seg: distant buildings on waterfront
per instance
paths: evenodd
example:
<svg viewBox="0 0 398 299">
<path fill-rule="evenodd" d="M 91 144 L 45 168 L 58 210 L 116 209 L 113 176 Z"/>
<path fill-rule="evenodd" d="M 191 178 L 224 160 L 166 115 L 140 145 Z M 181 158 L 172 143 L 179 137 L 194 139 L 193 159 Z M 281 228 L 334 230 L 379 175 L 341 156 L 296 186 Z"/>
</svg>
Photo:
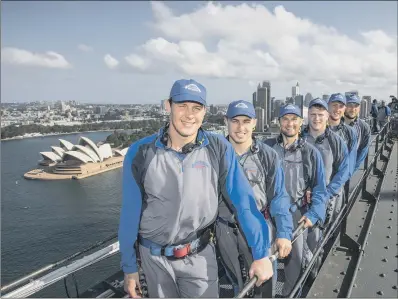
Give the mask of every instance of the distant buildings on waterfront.
<svg viewBox="0 0 398 299">
<path fill-rule="evenodd" d="M 271 129 L 278 126 L 278 116 L 280 111 L 280 107 L 286 104 L 293 104 L 299 107 L 303 116 L 305 125 L 307 122 L 308 108 L 309 104 L 314 97 L 309 91 L 304 96 L 301 92 L 299 81 L 291 88 L 291 95 L 286 97 L 285 99 L 277 99 L 272 97 L 271 86 L 271 81 L 264 81 L 258 84 L 257 90 L 252 93 L 252 102 L 255 108 L 257 120 L 256 132 L 275 131 Z M 371 96 L 362 96 L 360 117 L 364 118 L 368 117 L 372 99 Z M 330 97 L 330 94 L 323 94 L 319 97 L 327 103 Z M 359 96 L 359 91 L 355 90 L 344 92 L 345 95 L 354 94 Z"/>
</svg>

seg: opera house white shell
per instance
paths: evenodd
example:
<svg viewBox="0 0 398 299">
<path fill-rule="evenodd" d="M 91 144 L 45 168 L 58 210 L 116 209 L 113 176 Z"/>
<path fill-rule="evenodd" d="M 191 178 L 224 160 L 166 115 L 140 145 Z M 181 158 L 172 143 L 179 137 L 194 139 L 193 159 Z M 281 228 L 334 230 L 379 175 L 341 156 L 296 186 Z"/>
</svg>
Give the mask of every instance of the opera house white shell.
<svg viewBox="0 0 398 299">
<path fill-rule="evenodd" d="M 99 147 L 90 139 L 83 136 L 79 138 L 78 144 L 75 145 L 70 142 L 59 138 L 60 146 L 51 146 L 52 151 L 44 152 L 39 152 L 43 158 L 39 163 L 40 165 L 50 166 L 58 164 L 80 165 L 82 164 L 103 162 L 107 159 L 114 157 L 111 146 L 107 143 L 103 144 Z M 128 148 L 115 150 L 115 156 L 124 156 L 127 152 Z"/>
</svg>

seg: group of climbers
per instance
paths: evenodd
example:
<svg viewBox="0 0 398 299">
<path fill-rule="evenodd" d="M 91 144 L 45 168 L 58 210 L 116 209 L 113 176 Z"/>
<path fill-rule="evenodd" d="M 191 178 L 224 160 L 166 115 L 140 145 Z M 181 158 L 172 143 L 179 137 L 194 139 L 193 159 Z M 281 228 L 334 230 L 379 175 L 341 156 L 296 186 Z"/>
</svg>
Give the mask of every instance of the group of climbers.
<svg viewBox="0 0 398 299">
<path fill-rule="evenodd" d="M 283 296 L 289 295 L 304 268 L 311 259 L 322 237 L 322 232 L 336 217 L 343 206 L 343 188 L 366 157 L 370 141 L 370 127 L 359 118 L 360 102 L 356 95 L 333 94 L 327 103 L 318 98 L 309 102 L 308 125 L 304 126 L 301 109 L 291 104 L 281 107 L 279 115 L 280 135 L 260 142 L 253 134 L 257 121 L 253 103 L 241 100 L 230 103 L 224 120 L 228 130 L 227 137 L 203 130 L 201 126 L 206 112 L 206 88 L 196 81 L 181 79 L 173 84 L 167 104 L 170 112 L 169 120 L 159 132 L 133 143 L 126 154 L 123 167 L 123 196 L 119 232 L 120 248 L 125 290 L 132 297 L 140 297 L 140 282 L 138 274 L 137 255 L 139 255 L 148 288 L 149 297 L 219 297 L 218 260 L 224 268 L 236 295 L 248 279 L 257 276 L 255 297 L 274 297 L 278 264 L 270 262 L 271 250 L 277 250 L 285 265 Z M 292 232 L 302 221 L 306 229 L 292 244 Z"/>
</svg>

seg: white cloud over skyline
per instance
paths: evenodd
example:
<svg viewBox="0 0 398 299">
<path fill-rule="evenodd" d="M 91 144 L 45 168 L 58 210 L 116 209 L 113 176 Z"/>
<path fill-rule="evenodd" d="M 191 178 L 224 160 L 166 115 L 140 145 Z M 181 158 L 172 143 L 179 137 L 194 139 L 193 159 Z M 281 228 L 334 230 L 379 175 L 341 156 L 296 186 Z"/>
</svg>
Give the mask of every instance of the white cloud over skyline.
<svg viewBox="0 0 398 299">
<path fill-rule="evenodd" d="M 22 49 L 10 47 L 5 47 L 1 49 L 1 62 L 7 64 L 23 66 L 36 67 L 48 68 L 69 69 L 73 66 L 68 62 L 64 56 L 56 52 L 52 51 L 48 51 L 44 53 L 37 53 Z"/>
<path fill-rule="evenodd" d="M 252 4 L 229 5 L 210 3 L 204 4 L 194 12 L 177 15 L 163 2 L 151 2 L 152 10 L 155 21 L 151 25 L 158 36 L 146 41 L 133 52 L 125 57 L 123 62 L 117 65 L 111 64 L 113 69 L 128 67 L 137 72 L 162 73 L 167 69 L 174 70 L 189 77 L 224 78 L 245 80 L 249 85 L 264 80 L 287 83 L 295 80 L 320 87 L 326 91 L 352 89 L 360 89 L 365 92 L 376 92 L 381 90 L 395 94 L 397 87 L 397 38 L 377 29 L 360 33 L 361 39 L 355 40 L 331 27 L 327 27 L 299 17 L 288 11 L 282 6 L 277 6 L 272 12 L 260 4 Z"/>
<path fill-rule="evenodd" d="M 78 49 L 84 52 L 92 52 L 94 51 L 93 47 L 90 46 L 85 44 L 79 44 L 78 47 Z"/>
</svg>

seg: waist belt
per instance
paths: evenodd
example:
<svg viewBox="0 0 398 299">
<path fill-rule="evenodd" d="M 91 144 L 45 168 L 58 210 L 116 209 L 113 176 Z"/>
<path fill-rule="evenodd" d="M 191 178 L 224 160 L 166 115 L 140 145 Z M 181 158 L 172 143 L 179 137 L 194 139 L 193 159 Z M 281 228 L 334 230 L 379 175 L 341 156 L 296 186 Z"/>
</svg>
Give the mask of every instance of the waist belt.
<svg viewBox="0 0 398 299">
<path fill-rule="evenodd" d="M 205 248 L 209 242 L 211 237 L 211 228 L 208 228 L 201 232 L 203 233 L 200 236 L 188 242 L 180 242 L 183 244 L 175 245 L 167 245 L 163 246 L 156 243 L 148 239 L 143 238 L 139 238 L 139 243 L 143 246 L 149 249 L 152 255 L 157 256 L 161 256 L 178 258 L 182 258 L 189 255 L 199 252 Z"/>
</svg>

